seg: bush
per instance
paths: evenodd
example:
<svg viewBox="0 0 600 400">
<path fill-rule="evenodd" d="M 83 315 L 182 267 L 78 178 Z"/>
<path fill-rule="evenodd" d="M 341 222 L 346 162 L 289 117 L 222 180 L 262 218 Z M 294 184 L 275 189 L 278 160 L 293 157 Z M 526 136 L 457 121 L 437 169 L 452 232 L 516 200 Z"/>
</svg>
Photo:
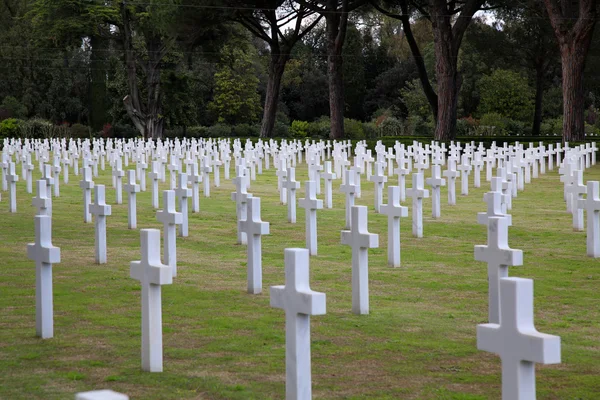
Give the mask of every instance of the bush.
<svg viewBox="0 0 600 400">
<path fill-rule="evenodd" d="M 22 121 L 18 119 L 14 118 L 8 118 L 0 122 L 0 139 L 13 138 L 19 136 L 19 127 Z"/>
<path fill-rule="evenodd" d="M 291 127 L 289 131 L 290 135 L 294 138 L 306 138 L 308 134 L 309 124 L 307 121 L 294 120 L 291 125 Z"/>
<path fill-rule="evenodd" d="M 27 107 L 20 102 L 13 96 L 6 96 L 0 105 L 0 108 L 6 110 L 8 114 L 12 117 L 16 119 L 21 119 L 26 117 L 28 113 Z"/>
<path fill-rule="evenodd" d="M 75 139 L 79 138 L 84 139 L 86 138 L 90 138 L 91 134 L 89 127 L 82 124 L 73 124 L 68 130 L 70 137 Z"/>
<path fill-rule="evenodd" d="M 495 135 L 505 135 L 507 132 L 507 119 L 498 113 L 492 112 L 483 115 L 480 120 L 480 126 L 479 133 L 487 133 L 486 130 L 487 129 Z M 493 131 L 487 127 L 494 127 Z"/>
<path fill-rule="evenodd" d="M 528 85 L 527 80 L 518 73 L 511 71 L 498 69 L 488 76 L 484 76 L 479 83 L 479 88 L 481 95 L 481 99 L 479 110 L 482 114 L 497 113 L 511 119 L 521 121 L 528 121 L 532 119 L 534 106 L 533 103 L 534 93 L 532 88 Z"/>
<path fill-rule="evenodd" d="M 55 126 L 51 122 L 38 118 L 27 120 L 20 124 L 20 130 L 21 136 L 33 139 L 43 139 L 48 138 L 55 137 Z"/>
<path fill-rule="evenodd" d="M 365 139 L 365 135 L 363 127 L 362 122 L 353 119 L 345 118 L 344 121 L 344 131 L 346 139 L 361 140 Z"/>
<path fill-rule="evenodd" d="M 432 136 L 435 130 L 435 126 L 433 122 L 429 119 L 426 120 L 421 117 L 417 115 L 410 115 L 406 121 L 406 131 L 409 135 L 414 136 Z"/>
<path fill-rule="evenodd" d="M 376 139 L 379 135 L 380 130 L 377 127 L 375 123 L 372 122 L 362 123 L 362 125 L 366 140 L 367 139 Z"/>
<path fill-rule="evenodd" d="M 330 121 L 328 117 L 322 116 L 317 120 L 309 123 L 307 129 L 308 136 L 315 139 L 329 139 L 331 129 L 330 125 Z"/>
<path fill-rule="evenodd" d="M 274 127 L 273 132 L 273 136 L 276 137 L 286 138 L 289 137 L 289 125 L 284 123 L 280 121 L 276 121 Z"/>
<path fill-rule="evenodd" d="M 223 124 L 216 124 L 212 126 L 207 128 L 207 137 L 216 138 L 223 137 L 227 137 L 231 136 L 232 131 L 231 126 Z"/>
<path fill-rule="evenodd" d="M 379 126 L 382 136 L 400 136 L 404 134 L 405 128 L 404 124 L 399 119 L 392 117 L 388 117 L 381 120 Z"/>
<path fill-rule="evenodd" d="M 563 126 L 563 121 L 562 116 L 558 118 L 550 119 L 546 119 L 542 121 L 540 128 L 540 134 L 547 136 L 562 136 Z"/>
<path fill-rule="evenodd" d="M 254 125 L 246 124 L 239 124 L 233 126 L 231 135 L 235 137 L 260 137 L 260 126 L 255 124 Z"/>
<path fill-rule="evenodd" d="M 511 136 L 531 136 L 531 127 L 530 123 L 527 123 L 510 119 L 506 119 L 506 133 Z"/>
<path fill-rule="evenodd" d="M 112 128 L 112 133 L 115 138 L 135 138 L 141 136 L 137 130 L 132 126 L 127 124 L 117 123 Z"/>
<path fill-rule="evenodd" d="M 186 137 L 191 138 L 196 138 L 196 139 L 209 136 L 208 135 L 208 128 L 203 126 L 191 126 L 193 127 L 188 127 L 186 133 Z"/>
</svg>

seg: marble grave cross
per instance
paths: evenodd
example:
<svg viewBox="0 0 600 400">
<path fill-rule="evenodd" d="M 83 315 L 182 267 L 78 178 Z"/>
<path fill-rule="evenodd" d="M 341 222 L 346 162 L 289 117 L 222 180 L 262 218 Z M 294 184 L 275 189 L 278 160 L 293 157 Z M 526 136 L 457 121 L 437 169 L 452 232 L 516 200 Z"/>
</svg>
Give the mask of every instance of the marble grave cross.
<svg viewBox="0 0 600 400">
<path fill-rule="evenodd" d="M 423 188 L 423 173 L 413 173 L 412 180 L 412 188 L 407 190 L 407 195 L 412 197 L 412 232 L 414 237 L 421 238 L 423 237 L 423 199 L 429 197 L 429 191 Z"/>
<path fill-rule="evenodd" d="M 596 258 L 600 257 L 600 188 L 600 183 L 597 181 L 587 181 L 587 196 L 585 200 L 583 199 L 578 200 L 578 207 L 585 209 L 587 216 L 587 236 L 586 241 L 587 255 Z"/>
<path fill-rule="evenodd" d="M 384 164 L 380 162 L 375 162 L 375 174 L 370 176 L 369 180 L 373 182 L 375 187 L 374 190 L 374 204 L 375 212 L 379 214 L 382 201 L 384 184 L 387 182 L 387 177 L 383 173 L 383 168 Z"/>
<path fill-rule="evenodd" d="M 317 210 L 323 208 L 323 201 L 316 198 L 316 183 L 313 181 L 307 181 L 305 184 L 305 198 L 302 198 L 298 201 L 300 206 L 305 209 L 306 241 L 306 246 L 310 255 L 317 255 Z"/>
<path fill-rule="evenodd" d="M 10 161 L 9 165 L 8 172 L 6 176 L 9 192 L 9 212 L 13 213 L 17 213 L 16 189 L 16 184 L 19 180 L 19 176 L 15 170 L 15 163 Z"/>
<path fill-rule="evenodd" d="M 441 187 L 446 185 L 446 180 L 441 177 L 441 169 L 440 165 L 433 165 L 432 170 L 432 176 L 426 179 L 425 183 L 431 186 L 432 208 L 432 218 L 440 218 L 441 212 Z"/>
<path fill-rule="evenodd" d="M 346 176 L 345 183 L 340 186 L 340 191 L 345 193 L 345 229 L 351 229 L 352 223 L 351 214 L 351 210 L 354 205 L 356 195 L 357 187 L 354 183 L 354 179 L 355 173 L 349 169 L 345 171 Z"/>
<path fill-rule="evenodd" d="M 400 223 L 400 217 L 408 217 L 408 208 L 400 205 L 400 189 L 396 186 L 388 186 L 388 204 L 382 205 L 381 209 L 381 213 L 388 216 L 388 244 L 387 248 L 388 260 L 388 265 L 395 267 L 400 267 L 401 263 Z"/>
<path fill-rule="evenodd" d="M 285 180 L 282 185 L 282 190 L 287 190 L 287 212 L 288 222 L 292 223 L 296 223 L 296 191 L 300 185 L 295 179 L 295 170 L 294 166 L 287 169 L 287 175 Z"/>
<path fill-rule="evenodd" d="M 99 264 L 105 264 L 107 260 L 106 225 L 106 216 L 111 216 L 111 206 L 105 203 L 105 185 L 95 185 L 95 202 L 90 205 L 90 213 L 95 216 L 95 261 Z"/>
<path fill-rule="evenodd" d="M 165 190 L 163 193 L 163 210 L 157 211 L 156 216 L 158 221 L 163 223 L 163 263 L 171 268 L 173 278 L 177 276 L 176 238 L 176 225 L 182 223 L 182 213 L 176 211 L 175 195 L 175 191 L 171 190 Z"/>
<path fill-rule="evenodd" d="M 128 170 L 128 183 L 124 185 L 125 192 L 128 193 L 128 229 L 136 229 L 137 225 L 137 214 L 136 195 L 140 190 L 140 185 L 136 184 L 136 170 Z"/>
<path fill-rule="evenodd" d="M 180 173 L 177 177 L 177 187 L 175 191 L 176 195 L 178 199 L 179 209 L 182 215 L 182 222 L 179 227 L 179 235 L 183 237 L 188 237 L 188 199 L 192 194 L 191 190 L 187 186 L 188 179 L 186 173 Z"/>
<path fill-rule="evenodd" d="M 248 293 L 254 294 L 258 294 L 262 292 L 262 248 L 261 239 L 262 235 L 269 234 L 269 223 L 261 220 L 260 205 L 260 198 L 255 197 L 247 198 L 247 214 L 245 219 L 240 222 L 240 227 L 242 231 L 246 233 L 247 241 L 247 275 Z"/>
<path fill-rule="evenodd" d="M 83 191 L 83 211 L 84 223 L 89 223 L 92 219 L 90 211 L 91 197 L 91 192 L 95 185 L 94 181 L 92 179 L 92 172 L 90 167 L 83 167 L 81 170 L 82 179 L 80 182 L 80 186 Z"/>
</svg>

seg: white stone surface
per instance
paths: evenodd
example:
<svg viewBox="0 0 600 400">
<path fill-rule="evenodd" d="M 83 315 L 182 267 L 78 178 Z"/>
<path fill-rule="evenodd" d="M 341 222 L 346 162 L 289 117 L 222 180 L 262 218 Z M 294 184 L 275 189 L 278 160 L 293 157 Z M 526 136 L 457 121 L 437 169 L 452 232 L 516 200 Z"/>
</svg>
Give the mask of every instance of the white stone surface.
<svg viewBox="0 0 600 400">
<path fill-rule="evenodd" d="M 324 191 L 325 199 L 324 203 L 325 207 L 329 209 L 332 208 L 332 181 L 337 179 L 337 174 L 333 173 L 331 167 L 331 161 L 325 161 L 325 172 L 321 175 L 324 180 Z"/>
<path fill-rule="evenodd" d="M 49 216 L 52 216 L 52 200 L 51 196 L 52 188 L 55 182 L 53 177 L 52 176 L 52 169 L 50 165 L 44 165 L 43 171 L 42 178 L 46 183 L 47 189 L 46 193 L 50 199 L 50 203 L 48 207 L 47 206 L 47 211 Z"/>
<path fill-rule="evenodd" d="M 446 185 L 446 180 L 441 177 L 441 169 L 440 165 L 433 165 L 432 170 L 432 176 L 426 179 L 426 184 L 431 186 L 432 206 L 432 218 L 440 218 L 441 214 L 441 187 Z"/>
<path fill-rule="evenodd" d="M 388 244 L 387 249 L 388 261 L 388 265 L 394 267 L 401 267 L 401 252 L 400 229 L 400 217 L 408 217 L 408 208 L 400 205 L 400 189 L 396 186 L 388 186 L 388 203 L 381 206 L 381 213 L 388 216 Z"/>
<path fill-rule="evenodd" d="M 443 176 L 447 178 L 448 182 L 448 205 L 456 205 L 456 180 L 458 173 L 456 170 L 456 163 L 454 159 L 448 159 L 448 169 L 443 172 Z"/>
<path fill-rule="evenodd" d="M 351 210 L 354 205 L 356 195 L 357 187 L 354 182 L 355 173 L 349 170 L 345 170 L 345 183 L 340 186 L 340 191 L 345 193 L 345 229 L 351 229 L 352 220 L 351 217 Z"/>
<path fill-rule="evenodd" d="M 95 202 L 90 205 L 90 213 L 95 216 L 95 261 L 99 264 L 103 264 L 107 262 L 106 224 L 106 216 L 111 216 L 111 206 L 105 203 L 105 185 L 95 185 Z"/>
<path fill-rule="evenodd" d="M 309 255 L 307 249 L 290 249 L 285 249 L 284 257 L 285 267 L 285 286 L 271 286 L 270 291 L 270 306 L 285 310 L 286 318 L 286 400 L 307 400 L 312 398 L 311 365 L 310 315 L 324 315 L 326 311 L 326 297 L 324 293 L 316 292 L 310 289 L 309 274 Z"/>
<path fill-rule="evenodd" d="M 176 225 L 181 224 L 183 218 L 181 213 L 176 211 L 175 192 L 171 190 L 165 190 L 163 193 L 163 210 L 158 211 L 156 215 L 159 222 L 163 223 L 163 263 L 169 266 L 173 274 L 173 278 L 177 276 L 176 236 Z"/>
<path fill-rule="evenodd" d="M 46 182 L 43 180 L 36 181 L 37 196 L 32 198 L 32 205 L 37 208 L 36 215 L 48 215 L 48 207 L 51 201 L 47 194 L 46 189 L 47 191 Z"/>
<path fill-rule="evenodd" d="M 352 223 L 351 230 L 343 230 L 341 233 L 341 243 L 352 247 L 352 310 L 354 314 L 360 315 L 369 313 L 369 297 L 368 274 L 368 248 L 377 248 L 379 245 L 379 235 L 368 233 L 367 210 L 366 206 L 353 206 L 351 211 Z"/>
<path fill-rule="evenodd" d="M 596 258 L 600 257 L 600 183 L 597 181 L 587 181 L 587 198 L 578 200 L 578 207 L 585 209 L 587 216 L 587 237 L 586 241 L 587 253 L 588 256 Z"/>
<path fill-rule="evenodd" d="M 136 184 L 136 174 L 135 170 L 128 170 L 128 183 L 124 185 L 124 189 L 128 196 L 128 229 L 136 229 L 137 225 L 137 208 L 136 201 L 137 193 L 140 192 L 140 185 Z"/>
<path fill-rule="evenodd" d="M 262 235 L 269 234 L 269 223 L 261 221 L 260 204 L 260 198 L 252 197 L 247 200 L 247 214 L 245 219 L 240 222 L 240 227 L 242 231 L 246 233 L 247 239 L 247 279 L 248 293 L 254 294 L 258 294 L 262 292 L 262 248 L 261 239 Z"/>
<path fill-rule="evenodd" d="M 295 179 L 295 168 L 291 167 L 287 170 L 287 175 L 285 180 L 282 185 L 282 190 L 287 190 L 287 214 L 288 222 L 292 223 L 296 223 L 296 191 L 300 185 Z"/>
<path fill-rule="evenodd" d="M 487 216 L 487 245 L 476 245 L 474 252 L 476 261 L 488 262 L 488 311 L 490 323 L 499 323 L 500 317 L 500 279 L 508 277 L 508 266 L 519 266 L 523 264 L 523 254 L 521 250 L 511 249 L 508 244 L 508 219 L 504 217 L 493 217 Z"/>
<path fill-rule="evenodd" d="M 192 191 L 187 186 L 188 179 L 187 174 L 183 173 L 179 173 L 177 177 L 177 187 L 175 191 L 178 201 L 179 209 L 182 215 L 182 222 L 179 226 L 179 235 L 183 237 L 188 237 L 188 198 L 192 196 Z"/>
<path fill-rule="evenodd" d="M 383 193 L 384 184 L 387 182 L 387 177 L 383 173 L 383 163 L 377 162 L 375 164 L 375 174 L 370 176 L 369 180 L 374 183 L 374 208 L 376 213 L 379 213 L 381 208 Z"/>
<path fill-rule="evenodd" d="M 571 196 L 573 231 L 584 231 L 584 223 L 583 208 L 578 207 L 579 201 L 583 199 L 583 194 L 587 193 L 586 192 L 587 188 L 583 183 L 583 172 L 580 170 L 573 170 L 572 173 L 572 179 L 571 184 L 568 188 L 569 195 Z"/>
<path fill-rule="evenodd" d="M 10 162 L 9 165 L 8 172 L 6 176 L 9 192 L 9 212 L 13 213 L 17 212 L 16 186 L 16 182 L 19 182 L 19 177 L 16 173 L 15 166 L 15 162 Z"/>
<path fill-rule="evenodd" d="M 122 204 L 122 179 L 124 175 L 124 171 L 122 169 L 122 162 L 121 157 L 116 157 L 116 167 L 113 171 L 113 178 L 115 179 L 116 199 L 116 204 Z"/>
<path fill-rule="evenodd" d="M 192 197 L 192 213 L 196 213 L 200 212 L 199 193 L 199 184 L 201 181 L 201 177 L 198 171 L 198 164 L 194 161 L 191 168 L 191 172 L 188 175 L 188 182 L 192 185 L 191 189 Z"/>
<path fill-rule="evenodd" d="M 245 232 L 242 231 L 241 226 L 241 221 L 246 219 L 247 207 L 248 199 L 252 197 L 252 194 L 247 193 L 246 184 L 246 179 L 243 174 L 243 168 L 239 166 L 237 168 L 237 177 L 233 179 L 233 182 L 236 187 L 236 192 L 232 192 L 231 197 L 236 203 L 237 236 L 237 244 L 247 244 L 247 240 Z"/>
<path fill-rule="evenodd" d="M 75 400 L 129 400 L 129 396 L 110 390 L 95 390 L 97 391 L 82 392 L 75 395 Z"/>
<path fill-rule="evenodd" d="M 305 209 L 306 245 L 310 255 L 317 255 L 317 210 L 323 208 L 323 201 L 316 198 L 316 183 L 313 181 L 307 181 L 305 184 L 305 198 L 299 199 L 299 206 Z"/>
<path fill-rule="evenodd" d="M 150 372 L 162 372 L 163 366 L 162 323 L 162 310 L 161 285 L 172 284 L 173 280 L 173 273 L 170 266 L 162 264 L 160 260 L 160 231 L 155 229 L 142 229 L 140 233 L 141 239 L 141 260 L 130 262 L 130 277 L 141 282 L 142 291 L 141 295 L 142 311 L 142 370 Z"/>
<path fill-rule="evenodd" d="M 487 212 L 479 212 L 477 215 L 477 220 L 478 224 L 485 225 L 487 226 L 489 217 L 503 217 L 507 219 L 507 226 L 512 226 L 512 217 L 510 214 L 506 214 L 502 208 L 502 202 L 504 195 L 499 189 L 502 185 L 502 178 L 498 177 L 494 177 L 491 181 L 492 185 L 492 191 L 485 193 L 483 198 L 487 205 Z"/>
<path fill-rule="evenodd" d="M 412 188 L 407 190 L 407 195 L 412 198 L 412 232 L 414 237 L 421 238 L 423 237 L 423 199 L 429 197 L 429 191 L 424 188 L 423 173 L 413 173 L 412 180 Z"/>
<path fill-rule="evenodd" d="M 160 176 L 160 171 L 159 166 L 157 161 L 152 161 L 152 171 L 148 174 L 151 184 L 152 207 L 155 209 L 159 209 L 159 183 L 158 183 Z"/>
<path fill-rule="evenodd" d="M 83 191 L 83 211 L 84 223 L 89 223 L 92 219 L 90 211 L 91 199 L 91 192 L 95 185 L 92 179 L 92 172 L 90 167 L 85 167 L 81 169 L 82 180 L 80 182 L 80 186 Z"/>
<path fill-rule="evenodd" d="M 533 297 L 533 281 L 529 279 L 515 278 L 503 278 L 500 283 L 501 297 L 501 315 L 499 323 L 481 324 L 477 326 L 477 349 L 494 353 L 500 356 L 502 364 L 502 400 L 535 400 L 536 396 L 535 379 L 535 363 L 548 364 L 556 364 L 561 362 L 561 348 L 560 337 L 541 333 L 534 328 Z"/>
<path fill-rule="evenodd" d="M 456 168 L 460 171 L 461 183 L 461 195 L 468 195 L 469 181 L 469 176 L 471 169 L 472 171 L 472 166 L 470 165 L 468 156 L 464 153 L 461 160 L 462 160 L 461 164 Z"/>
<path fill-rule="evenodd" d="M 38 215 L 34 217 L 35 225 L 35 242 L 27 245 L 27 252 L 28 258 L 35 261 L 36 265 L 36 335 L 44 339 L 54 337 L 53 320 L 53 294 L 52 271 L 52 264 L 60 263 L 60 249 L 52 245 L 51 217 L 46 215 Z"/>
</svg>

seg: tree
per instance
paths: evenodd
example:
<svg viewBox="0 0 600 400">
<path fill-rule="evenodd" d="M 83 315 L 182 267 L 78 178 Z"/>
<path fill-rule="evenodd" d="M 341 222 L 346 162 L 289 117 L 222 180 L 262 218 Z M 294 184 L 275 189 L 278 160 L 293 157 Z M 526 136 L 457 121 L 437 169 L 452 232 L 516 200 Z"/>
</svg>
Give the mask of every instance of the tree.
<svg viewBox="0 0 600 400">
<path fill-rule="evenodd" d="M 563 141 L 574 141 L 583 140 L 585 136 L 584 123 L 585 99 L 583 77 L 587 55 L 590 47 L 594 29 L 598 17 L 597 0 L 544 0 L 549 17 L 560 49 L 562 69 L 563 109 Z"/>
<path fill-rule="evenodd" d="M 533 112 L 533 93 L 525 78 L 518 73 L 508 70 L 497 69 L 491 75 L 485 76 L 480 80 L 481 101 L 479 109 L 480 113 L 498 113 L 505 117 L 515 120 L 524 121 L 530 119 Z"/>
<path fill-rule="evenodd" d="M 272 135 L 279 99 L 282 77 L 294 46 L 309 32 L 317 25 L 322 16 L 314 16 L 314 12 L 302 4 L 298 5 L 290 0 L 268 0 L 251 3 L 252 10 L 243 10 L 237 14 L 236 19 L 254 35 L 268 44 L 270 49 L 270 55 L 268 67 L 268 78 L 260 136 L 268 138 Z M 283 30 L 289 26 L 293 21 L 293 28 Z"/>
</svg>

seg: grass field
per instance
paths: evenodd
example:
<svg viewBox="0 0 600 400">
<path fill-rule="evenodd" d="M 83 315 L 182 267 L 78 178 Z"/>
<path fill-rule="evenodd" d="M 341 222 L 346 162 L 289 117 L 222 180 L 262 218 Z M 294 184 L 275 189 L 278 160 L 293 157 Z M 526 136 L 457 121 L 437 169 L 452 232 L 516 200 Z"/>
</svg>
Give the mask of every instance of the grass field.
<svg viewBox="0 0 600 400">
<path fill-rule="evenodd" d="M 5 191 L 0 207 L 0 399 L 72 399 L 77 391 L 108 388 L 130 395 L 132 399 L 283 399 L 285 395 L 285 312 L 269 307 L 268 286 L 284 284 L 283 256 L 285 247 L 304 247 L 304 210 L 298 207 L 297 224 L 287 223 L 285 206 L 280 205 L 273 168 L 257 178 L 248 191 L 262 199 L 262 219 L 270 223 L 271 234 L 263 237 L 263 294 L 246 294 L 246 246 L 236 245 L 235 203 L 229 199 L 234 188 L 230 180 L 211 190 L 211 198 L 200 200 L 201 213 L 190 215 L 190 237 L 177 239 L 178 275 L 173 285 L 163 286 L 164 373 L 156 374 L 141 372 L 140 283 L 129 277 L 129 261 L 140 259 L 140 232 L 127 229 L 127 204 L 112 206 L 112 216 L 108 217 L 108 265 L 94 265 L 94 224 L 83 224 L 79 178 L 71 174 L 69 185 L 61 184 L 61 196 L 53 202 L 53 244 L 61 248 L 62 262 L 53 266 L 55 339 L 42 340 L 35 337 L 35 264 L 26 257 L 26 244 L 34 239 L 34 211 L 22 180 L 18 184 L 18 214 L 9 214 Z M 411 234 L 410 217 L 401 220 L 402 268 L 392 269 L 386 264 L 387 217 L 373 213 L 373 184 L 362 179 L 362 198 L 356 204 L 369 206 L 369 231 L 380 235 L 380 248 L 369 251 L 370 315 L 358 316 L 351 314 L 351 249 L 340 244 L 340 232 L 344 224 L 343 196 L 339 193 L 340 180 L 334 184 L 334 209 L 318 211 L 318 256 L 311 258 L 311 288 L 327 294 L 327 315 L 311 318 L 313 397 L 324 399 L 500 399 L 500 358 L 476 349 L 475 325 L 487 322 L 487 265 L 474 261 L 473 246 L 486 243 L 486 227 L 476 224 L 476 213 L 487 208 L 481 197 L 488 187 L 470 190 L 469 197 L 458 196 L 456 206 L 447 206 L 445 188 L 442 192 L 442 218 L 430 219 L 431 199 L 425 200 L 424 239 L 414 239 Z M 562 364 L 537 367 L 538 399 L 600 399 L 600 261 L 586 257 L 585 232 L 574 232 L 562 198 L 562 186 L 555 171 L 533 180 L 513 202 L 513 225 L 509 231 L 509 244 L 524 251 L 524 266 L 511 268 L 509 275 L 534 279 L 536 326 L 540 332 L 562 336 Z M 148 192 L 138 194 L 138 228 L 159 228 Z M 107 202 L 113 203 L 115 197 L 108 168 L 95 182 L 107 185 Z M 585 180 L 600 180 L 600 165 L 585 172 Z M 307 180 L 304 164 L 297 169 L 297 180 Z M 297 198 L 303 197 L 303 184 Z"/>
</svg>

